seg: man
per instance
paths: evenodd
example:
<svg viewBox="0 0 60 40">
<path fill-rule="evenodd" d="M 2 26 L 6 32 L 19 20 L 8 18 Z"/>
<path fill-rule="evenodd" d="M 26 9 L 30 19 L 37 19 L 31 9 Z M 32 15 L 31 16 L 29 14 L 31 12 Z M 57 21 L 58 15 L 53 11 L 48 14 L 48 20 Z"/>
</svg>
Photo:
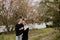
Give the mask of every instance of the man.
<svg viewBox="0 0 60 40">
<path fill-rule="evenodd" d="M 16 40 L 22 40 L 22 37 L 24 29 L 23 20 L 22 19 L 18 19 L 15 26 L 16 36 Z"/>
</svg>

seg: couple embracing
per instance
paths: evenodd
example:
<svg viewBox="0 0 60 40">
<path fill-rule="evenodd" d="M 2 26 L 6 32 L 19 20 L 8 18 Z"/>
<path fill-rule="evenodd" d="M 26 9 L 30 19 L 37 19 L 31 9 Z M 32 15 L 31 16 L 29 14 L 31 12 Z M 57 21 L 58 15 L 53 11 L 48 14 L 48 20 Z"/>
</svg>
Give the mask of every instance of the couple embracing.
<svg viewBox="0 0 60 40">
<path fill-rule="evenodd" d="M 16 36 L 16 40 L 28 40 L 28 34 L 29 28 L 28 28 L 24 30 L 24 26 L 27 25 L 25 21 L 23 20 L 25 19 L 18 19 L 15 26 Z"/>
</svg>

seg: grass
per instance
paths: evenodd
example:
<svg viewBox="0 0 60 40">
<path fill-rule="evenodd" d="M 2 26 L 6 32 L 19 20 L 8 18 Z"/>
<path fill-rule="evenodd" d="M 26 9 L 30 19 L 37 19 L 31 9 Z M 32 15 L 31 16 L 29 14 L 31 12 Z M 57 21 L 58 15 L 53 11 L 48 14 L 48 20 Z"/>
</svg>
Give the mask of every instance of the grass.
<svg viewBox="0 0 60 40">
<path fill-rule="evenodd" d="M 57 35 L 58 34 L 58 31 L 53 28 L 45 28 L 45 29 L 33 29 L 29 31 L 29 40 L 44 40 L 45 39 L 46 40 L 46 38 L 51 38 L 47 40 L 57 40 L 57 38 L 59 38 L 60 36 Z M 15 40 L 15 33 L 12 34 L 2 34 L 0 35 L 0 40 Z M 58 37 L 56 38 L 56 37 Z"/>
<path fill-rule="evenodd" d="M 15 40 L 15 34 L 3 34 L 1 35 L 0 36 L 0 40 Z"/>
<path fill-rule="evenodd" d="M 28 40 L 55 40 L 56 38 L 57 35 L 58 37 L 58 30 L 56 30 L 53 28 L 47 28 L 45 29 L 39 29 L 41 30 L 35 29 L 33 32 L 31 29 L 31 32 L 29 35 L 30 39 Z M 35 33 L 33 34 L 31 34 L 31 33 Z"/>
</svg>

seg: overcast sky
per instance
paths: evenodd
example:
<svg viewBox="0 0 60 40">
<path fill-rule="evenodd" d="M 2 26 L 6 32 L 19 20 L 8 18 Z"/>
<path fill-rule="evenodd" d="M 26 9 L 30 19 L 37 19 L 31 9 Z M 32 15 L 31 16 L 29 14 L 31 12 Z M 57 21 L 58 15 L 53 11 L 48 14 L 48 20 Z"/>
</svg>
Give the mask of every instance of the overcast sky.
<svg viewBox="0 0 60 40">
<path fill-rule="evenodd" d="M 29 0 L 29 4 L 33 6 L 36 4 L 37 1 L 38 3 L 42 1 L 40 0 Z"/>
</svg>

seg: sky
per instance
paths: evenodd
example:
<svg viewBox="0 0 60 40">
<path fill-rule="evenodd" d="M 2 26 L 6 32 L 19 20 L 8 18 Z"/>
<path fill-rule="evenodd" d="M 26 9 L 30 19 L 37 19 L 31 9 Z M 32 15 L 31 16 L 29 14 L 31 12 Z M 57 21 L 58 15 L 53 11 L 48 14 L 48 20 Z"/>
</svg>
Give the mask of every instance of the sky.
<svg viewBox="0 0 60 40">
<path fill-rule="evenodd" d="M 33 7 L 36 3 L 37 2 L 41 2 L 41 0 L 34 0 L 32 1 L 32 5 Z"/>
<path fill-rule="evenodd" d="M 42 0 L 33 0 L 33 2 L 40 2 Z"/>
</svg>

